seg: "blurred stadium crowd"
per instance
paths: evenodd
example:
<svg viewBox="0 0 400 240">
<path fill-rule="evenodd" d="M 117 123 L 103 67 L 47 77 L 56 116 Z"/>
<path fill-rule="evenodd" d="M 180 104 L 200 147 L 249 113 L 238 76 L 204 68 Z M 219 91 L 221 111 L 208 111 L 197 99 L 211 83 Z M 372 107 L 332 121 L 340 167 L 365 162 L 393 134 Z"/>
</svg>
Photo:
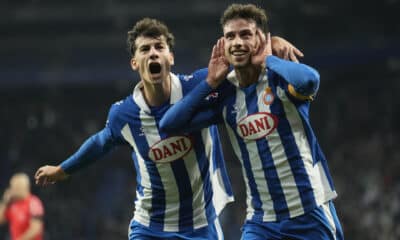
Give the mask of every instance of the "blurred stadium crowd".
<svg viewBox="0 0 400 240">
<path fill-rule="evenodd" d="M 212 45 L 220 34 L 218 17 L 230 1 L 164 1 L 158 0 L 139 3 L 135 1 L 119 0 L 84 1 L 73 3 L 69 1 L 11 0 L 0 2 L 0 56 L 0 125 L 0 194 L 4 190 L 11 175 L 17 171 L 24 171 L 32 176 L 37 167 L 47 163 L 52 164 L 62 161 L 75 151 L 86 138 L 103 127 L 111 104 L 129 94 L 138 80 L 128 67 L 129 56 L 125 50 L 126 32 L 136 20 L 146 16 L 159 18 L 169 25 L 177 39 L 175 72 L 187 73 L 206 65 Z M 236 1 L 256 3 L 266 8 L 270 16 L 272 33 L 289 39 L 307 55 L 302 61 L 319 69 L 321 77 L 320 91 L 311 109 L 311 117 L 317 135 L 328 159 L 339 196 L 335 202 L 347 239 L 390 240 L 400 239 L 400 109 L 400 101 L 397 95 L 400 90 L 400 23 L 395 15 L 400 9 L 400 0 L 371 1 L 349 1 L 339 0 L 335 2 L 272 0 L 270 1 Z M 43 200 L 46 212 L 45 217 L 47 239 L 126 239 L 128 223 L 132 215 L 135 192 L 135 173 L 128 148 L 121 148 L 96 164 L 80 172 L 67 181 L 45 189 L 33 188 L 33 192 Z M 236 199 L 223 214 L 222 221 L 226 239 L 237 239 L 245 214 L 245 193 L 239 164 L 225 142 L 225 153 Z M 6 228 L 0 227 L 0 239 L 7 239 Z"/>
</svg>

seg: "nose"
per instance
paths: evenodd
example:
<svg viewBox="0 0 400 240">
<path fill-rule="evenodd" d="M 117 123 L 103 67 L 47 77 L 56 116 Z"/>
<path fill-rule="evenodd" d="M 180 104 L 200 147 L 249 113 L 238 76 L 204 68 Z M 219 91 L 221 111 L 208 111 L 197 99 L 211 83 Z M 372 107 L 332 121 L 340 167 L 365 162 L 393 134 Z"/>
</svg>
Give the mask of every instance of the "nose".
<svg viewBox="0 0 400 240">
<path fill-rule="evenodd" d="M 240 37 L 236 36 L 233 41 L 233 46 L 238 47 L 242 46 L 243 45 L 243 41 Z"/>
<path fill-rule="evenodd" d="M 160 56 L 158 56 L 158 52 L 156 48 L 155 47 L 151 47 L 150 51 L 149 55 L 150 53 L 150 58 L 152 59 L 156 59 Z"/>
</svg>

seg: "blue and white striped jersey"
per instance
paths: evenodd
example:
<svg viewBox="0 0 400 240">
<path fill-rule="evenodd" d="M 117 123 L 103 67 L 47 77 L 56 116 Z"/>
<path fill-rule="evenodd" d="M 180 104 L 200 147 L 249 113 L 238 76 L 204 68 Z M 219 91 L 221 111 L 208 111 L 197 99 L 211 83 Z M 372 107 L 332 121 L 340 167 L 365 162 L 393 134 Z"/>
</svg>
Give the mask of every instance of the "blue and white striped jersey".
<svg viewBox="0 0 400 240">
<path fill-rule="evenodd" d="M 222 151 L 216 126 L 212 126 L 201 130 L 188 133 L 176 134 L 168 134 L 159 130 L 159 121 L 170 106 L 179 100 L 206 76 L 207 70 L 200 70 L 191 75 L 177 75 L 171 74 L 171 96 L 169 102 L 159 107 L 149 107 L 146 103 L 141 90 L 142 86 L 141 82 L 136 85 L 132 95 L 121 101 L 116 103 L 111 107 L 106 127 L 110 129 L 114 141 L 128 143 L 132 149 L 132 156 L 137 175 L 137 183 L 135 209 L 133 220 L 154 230 L 171 232 L 180 231 L 186 231 L 200 228 L 212 223 L 228 202 L 233 201 L 231 188 L 222 157 Z"/>
<path fill-rule="evenodd" d="M 171 130 L 171 120 L 175 119 L 176 123 L 175 127 L 184 128 L 192 125 L 203 126 L 219 122 L 225 123 L 232 146 L 241 163 L 247 194 L 247 219 L 260 222 L 276 221 L 296 217 L 312 210 L 316 207 L 336 197 L 336 193 L 330 176 L 326 160 L 310 124 L 309 115 L 309 101 L 299 101 L 288 92 L 288 81 L 284 77 L 296 78 L 304 76 L 319 77 L 314 70 L 305 65 L 292 63 L 270 56 L 267 60 L 267 69 L 263 70 L 259 78 L 258 82 L 247 87 L 240 87 L 234 71 L 227 75 L 227 79 L 215 92 L 204 82 L 195 89 L 182 101 L 174 106 L 165 116 L 162 122 L 162 129 Z M 205 110 L 204 105 L 200 108 L 194 102 L 205 96 L 210 99 L 209 109 Z M 178 114 L 182 122 L 177 121 L 173 116 Z"/>
</svg>

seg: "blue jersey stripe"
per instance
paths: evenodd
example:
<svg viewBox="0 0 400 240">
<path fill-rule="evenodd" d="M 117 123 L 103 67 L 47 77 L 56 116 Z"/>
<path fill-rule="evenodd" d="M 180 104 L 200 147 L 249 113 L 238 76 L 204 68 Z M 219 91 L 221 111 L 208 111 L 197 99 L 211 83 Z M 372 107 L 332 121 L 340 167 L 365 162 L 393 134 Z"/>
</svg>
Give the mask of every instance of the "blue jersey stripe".
<svg viewBox="0 0 400 240">
<path fill-rule="evenodd" d="M 218 169 L 221 171 L 221 175 L 223 180 L 224 188 L 226 192 L 229 196 L 233 196 L 233 193 L 227 171 L 225 165 L 225 161 L 223 158 L 223 154 L 221 142 L 219 141 L 220 137 L 218 131 L 217 125 L 213 125 L 209 127 L 209 129 L 210 135 L 213 140 L 213 146 L 212 157 L 214 169 L 212 170 L 214 171 Z"/>
<path fill-rule="evenodd" d="M 203 142 L 204 141 L 195 141 L 194 144 L 194 148 L 200 171 L 200 172 L 203 182 L 204 201 L 206 206 L 206 210 L 205 208 L 207 219 L 214 221 L 212 220 L 214 220 L 216 216 L 216 212 L 213 204 L 212 203 L 213 190 L 211 184 L 211 179 L 209 170 L 210 166 L 209 161 L 204 161 L 205 158 L 206 160 L 205 151 L 205 146 Z M 202 139 L 201 133 L 202 132 L 198 131 L 197 132 L 193 132 L 193 136 L 191 136 L 195 139 Z"/>
<path fill-rule="evenodd" d="M 307 172 L 305 168 L 304 163 L 295 140 L 291 127 L 289 123 L 281 100 L 277 97 L 273 103 L 270 107 L 271 111 L 274 115 L 280 116 L 279 122 L 277 130 L 281 138 L 284 149 L 296 183 L 296 185 L 300 194 L 301 201 L 305 212 L 311 210 L 315 205 L 315 198 L 312 186 Z M 277 91 L 276 86 L 271 86 L 272 90 L 276 93 Z"/>
<path fill-rule="evenodd" d="M 248 152 L 246 148 L 246 145 L 241 137 L 237 133 L 236 129 L 237 125 L 236 116 L 236 111 L 234 108 L 236 97 L 229 99 L 231 101 L 227 105 L 226 112 L 232 112 L 232 114 L 227 114 L 227 119 L 225 120 L 229 123 L 227 127 L 231 128 L 233 133 L 234 133 L 239 145 L 242 156 L 242 160 L 242 164 L 245 170 L 246 177 L 248 180 L 248 184 L 250 189 L 251 195 L 251 199 L 252 205 L 255 211 L 253 218 L 253 220 L 262 221 L 263 212 L 261 207 L 262 203 L 257 187 L 254 177 Z"/>
<path fill-rule="evenodd" d="M 143 190 L 143 188 L 141 184 L 140 185 L 141 181 L 141 175 L 140 171 L 136 171 L 136 177 L 137 187 L 136 187 L 139 194 L 142 196 L 144 195 Z M 132 151 L 132 154 L 131 154 L 135 168 L 135 169 L 139 169 L 138 161 L 136 155 L 134 151 Z"/>
<path fill-rule="evenodd" d="M 331 177 L 327 161 L 323 152 L 311 127 L 308 116 L 308 112 L 309 104 L 304 104 L 298 107 L 297 106 L 297 103 L 296 106 L 297 107 L 299 111 L 299 113 L 303 122 L 304 130 L 305 130 L 308 142 L 311 149 L 313 160 L 315 165 L 319 160 L 322 164 L 325 174 L 327 177 L 331 190 L 334 190 L 334 186 L 332 177 Z"/>
<path fill-rule="evenodd" d="M 179 202 L 180 200 L 179 209 L 179 231 L 188 231 L 193 230 L 193 207 L 192 205 L 193 201 L 193 197 L 192 193 L 193 193 L 190 183 L 190 179 L 189 175 L 185 166 L 184 159 L 178 159 L 170 163 L 177 185 L 179 193 Z M 161 139 L 167 138 L 167 134 L 160 131 L 159 132 Z M 160 118 L 156 119 L 157 128 L 159 128 L 159 119 Z"/>
<path fill-rule="evenodd" d="M 190 183 L 190 178 L 185 166 L 183 159 L 179 159 L 171 163 L 171 166 L 178 186 L 179 192 L 180 201 L 179 216 L 179 225 L 180 231 L 184 231 L 193 230 L 193 209 L 192 205 L 193 199 L 191 185 L 186 183 Z"/>
<path fill-rule="evenodd" d="M 145 164 L 150 177 L 151 186 L 152 190 L 152 206 L 150 218 L 150 227 L 156 230 L 162 231 L 164 226 L 165 208 L 165 192 L 163 184 L 159 173 L 155 163 L 149 160 L 144 159 Z M 131 119 L 132 122 L 129 125 L 132 132 L 133 137 L 139 150 L 139 154 L 142 156 L 147 156 L 148 154 L 147 152 L 143 152 L 140 150 L 149 149 L 149 145 L 147 141 L 138 135 L 142 132 L 141 129 L 142 125 L 139 118 Z M 134 116 L 140 116 L 140 108 L 135 108 Z"/>
<path fill-rule="evenodd" d="M 264 171 L 264 176 L 266 180 L 269 192 L 273 197 L 272 199 L 274 208 L 278 219 L 285 218 L 289 216 L 287 212 L 287 205 L 284 194 L 278 174 L 272 158 L 271 150 L 269 148 L 266 138 L 263 138 L 256 141 L 257 148 Z M 252 85 L 252 89 L 246 89 L 246 104 L 248 112 L 248 115 L 259 112 L 257 102 L 258 100 L 256 92 L 256 85 Z"/>
</svg>

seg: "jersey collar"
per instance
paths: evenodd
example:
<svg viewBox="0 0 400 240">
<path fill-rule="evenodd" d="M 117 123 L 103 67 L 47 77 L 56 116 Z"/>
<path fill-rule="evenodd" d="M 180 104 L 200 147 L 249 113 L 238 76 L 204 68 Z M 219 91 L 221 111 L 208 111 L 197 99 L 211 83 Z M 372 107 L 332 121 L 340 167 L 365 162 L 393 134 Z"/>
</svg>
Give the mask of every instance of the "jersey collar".
<svg viewBox="0 0 400 240">
<path fill-rule="evenodd" d="M 239 87 L 239 82 L 236 76 L 236 74 L 234 70 L 233 70 L 227 74 L 227 80 L 233 84 L 234 86 Z M 265 68 L 264 67 L 261 71 L 260 75 L 258 79 L 258 82 L 263 82 L 268 81 L 267 72 L 268 70 Z"/>
<path fill-rule="evenodd" d="M 170 72 L 171 80 L 171 89 L 170 104 L 174 104 L 182 98 L 182 87 L 181 83 L 179 79 L 175 74 L 171 73 Z M 141 88 L 143 87 L 143 83 L 140 81 L 135 87 L 133 91 L 133 95 L 132 96 L 134 101 L 143 111 L 147 113 L 151 113 L 150 107 L 147 104 L 142 93 Z"/>
</svg>

